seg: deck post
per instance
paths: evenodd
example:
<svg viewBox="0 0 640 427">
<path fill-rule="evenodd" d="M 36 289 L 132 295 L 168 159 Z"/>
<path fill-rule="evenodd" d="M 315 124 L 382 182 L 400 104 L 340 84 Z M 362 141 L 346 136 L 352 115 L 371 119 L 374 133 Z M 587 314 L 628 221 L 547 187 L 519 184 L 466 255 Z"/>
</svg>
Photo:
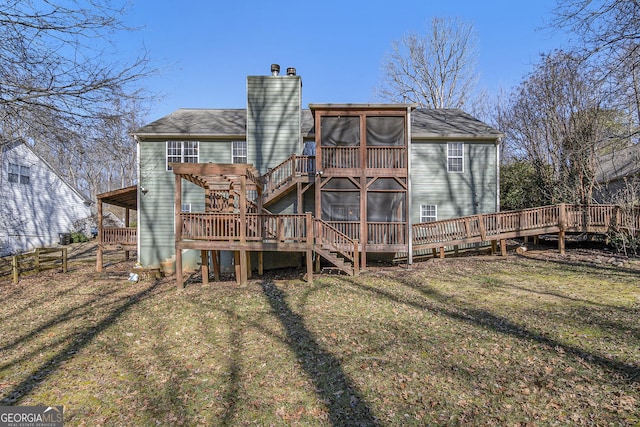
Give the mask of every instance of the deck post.
<svg viewBox="0 0 640 427">
<path fill-rule="evenodd" d="M 559 218 L 558 247 L 559 253 L 564 256 L 565 253 L 565 231 L 567 224 L 567 217 L 566 204 L 562 203 L 559 206 Z"/>
<path fill-rule="evenodd" d="M 306 280 L 310 285 L 313 281 L 313 250 L 309 248 L 306 252 Z"/>
<path fill-rule="evenodd" d="M 241 285 L 241 266 L 240 268 L 241 260 L 240 253 L 239 251 L 235 251 L 233 252 L 234 256 L 234 267 L 236 279 L 237 284 Z"/>
<path fill-rule="evenodd" d="M 507 256 L 507 250 L 506 239 L 501 239 L 500 242 L 501 256 Z"/>
<path fill-rule="evenodd" d="M 206 250 L 201 250 L 201 261 L 202 283 L 206 286 L 209 282 L 209 263 L 208 256 L 209 252 Z"/>
<path fill-rule="evenodd" d="M 258 254 L 258 274 L 259 276 L 263 276 L 264 272 L 264 266 L 263 251 L 259 251 Z"/>
<path fill-rule="evenodd" d="M 103 212 L 102 199 L 98 199 L 98 204 L 97 208 L 98 212 L 98 217 L 97 221 L 98 229 L 97 255 L 96 262 L 96 272 L 102 272 L 103 266 Z"/>
<path fill-rule="evenodd" d="M 252 276 L 252 268 L 251 257 L 251 253 L 252 252 L 248 251 L 246 253 L 247 272 L 247 279 L 250 279 Z"/>
<path fill-rule="evenodd" d="M 249 253 L 245 250 L 241 250 L 240 252 L 239 250 L 240 266 L 240 285 L 246 285 L 247 283 L 248 272 L 247 271 L 247 253 Z"/>
<path fill-rule="evenodd" d="M 181 290 L 185 288 L 182 266 L 182 251 L 179 243 L 182 239 L 181 207 L 182 183 L 182 176 L 176 173 L 175 178 L 174 198 L 175 204 L 175 214 L 174 221 L 175 227 L 174 231 L 175 235 L 175 245 L 176 267 L 176 275 L 177 289 Z"/>
<path fill-rule="evenodd" d="M 354 240 L 354 254 L 353 258 L 354 264 L 354 276 L 358 276 L 360 271 L 359 260 L 359 242 L 356 238 L 356 240 Z"/>
<path fill-rule="evenodd" d="M 436 258 L 438 256 L 437 252 L 438 252 L 436 248 L 432 248 L 432 252 L 433 258 Z"/>
<path fill-rule="evenodd" d="M 128 229 L 130 225 L 130 212 L 129 208 L 125 208 L 125 227 Z M 129 250 L 125 250 L 125 261 L 129 261 L 130 257 L 130 252 Z"/>
<path fill-rule="evenodd" d="M 444 259 L 445 257 L 445 247 L 443 246 L 442 245 L 439 249 L 439 257 L 440 259 Z"/>
<path fill-rule="evenodd" d="M 478 214 L 477 216 L 478 226 L 480 233 L 482 241 L 486 241 L 486 231 L 485 227 L 484 218 L 482 214 Z"/>
<path fill-rule="evenodd" d="M 220 281 L 220 265 L 219 258 L 220 254 L 219 251 L 215 250 L 216 251 L 212 251 L 212 257 L 214 274 L 214 278 L 216 281 Z"/>
<path fill-rule="evenodd" d="M 497 241 L 495 240 L 491 240 L 491 255 L 495 255 L 497 252 Z"/>
</svg>

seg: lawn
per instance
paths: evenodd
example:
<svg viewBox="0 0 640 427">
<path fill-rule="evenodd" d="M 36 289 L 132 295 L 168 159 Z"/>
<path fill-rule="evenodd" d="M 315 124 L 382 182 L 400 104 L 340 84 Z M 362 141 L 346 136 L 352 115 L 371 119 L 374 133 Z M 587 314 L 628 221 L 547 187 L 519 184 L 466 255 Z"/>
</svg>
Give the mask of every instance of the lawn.
<svg viewBox="0 0 640 427">
<path fill-rule="evenodd" d="M 632 261 L 619 268 L 581 258 L 532 252 L 507 257 L 477 256 L 422 262 L 409 271 L 400 267 L 376 268 L 355 278 L 341 275 L 318 275 L 311 286 L 288 272 L 275 272 L 241 287 L 230 280 L 204 285 L 194 282 L 179 292 L 171 278 L 135 283 L 94 273 L 90 265 L 74 264 L 68 274 L 50 272 L 25 278 L 17 285 L 0 280 L 0 405 L 65 405 L 65 426 L 116 426 L 356 425 L 640 425 L 640 261 Z"/>
</svg>

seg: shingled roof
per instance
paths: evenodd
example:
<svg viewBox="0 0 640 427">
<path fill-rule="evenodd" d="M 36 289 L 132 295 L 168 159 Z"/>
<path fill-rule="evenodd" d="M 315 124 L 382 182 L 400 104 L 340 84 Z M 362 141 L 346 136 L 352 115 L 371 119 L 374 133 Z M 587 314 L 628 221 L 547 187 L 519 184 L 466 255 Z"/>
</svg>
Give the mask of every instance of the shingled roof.
<svg viewBox="0 0 640 427">
<path fill-rule="evenodd" d="M 603 156 L 599 160 L 599 164 L 598 173 L 596 179 L 599 183 L 606 183 L 611 182 L 635 175 L 640 174 L 640 145 L 633 145 L 625 148 L 613 151 L 613 152 Z"/>
<path fill-rule="evenodd" d="M 140 138 L 167 137 L 182 137 L 216 139 L 242 138 L 246 136 L 246 109 L 184 109 L 176 110 L 176 111 L 136 130 L 134 134 Z M 459 109 L 417 109 L 412 112 L 412 139 L 416 140 L 425 139 L 472 139 L 493 140 L 503 137 L 503 133 L 485 124 Z M 313 138 L 315 131 L 313 116 L 309 109 L 302 110 L 301 130 L 304 138 Z"/>
</svg>

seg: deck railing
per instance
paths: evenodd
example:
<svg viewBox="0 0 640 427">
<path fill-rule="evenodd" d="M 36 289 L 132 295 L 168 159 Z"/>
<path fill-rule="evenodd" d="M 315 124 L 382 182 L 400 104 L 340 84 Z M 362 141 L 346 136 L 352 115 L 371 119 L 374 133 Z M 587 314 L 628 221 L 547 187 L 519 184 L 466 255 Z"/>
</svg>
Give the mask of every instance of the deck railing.
<svg viewBox="0 0 640 427">
<path fill-rule="evenodd" d="M 638 213 L 630 218 L 620 217 L 620 208 L 615 205 L 571 205 L 562 204 L 552 206 L 469 216 L 412 225 L 413 237 L 413 243 L 415 247 L 434 246 L 439 243 L 447 243 L 456 244 L 462 242 L 470 243 L 490 240 L 507 236 L 530 235 L 539 232 L 557 232 L 561 231 L 576 232 L 604 232 L 622 222 L 638 222 Z"/>
<path fill-rule="evenodd" d="M 342 168 L 347 168 L 351 169 L 356 168 L 360 168 L 360 147 L 358 146 L 339 147 L 329 146 L 323 146 L 321 149 L 321 166 L 323 169 Z"/>
<path fill-rule="evenodd" d="M 395 169 L 402 168 L 406 168 L 406 147 L 402 146 L 398 147 L 367 147 L 367 168 L 391 168 Z"/>
<path fill-rule="evenodd" d="M 110 227 L 102 228 L 101 240 L 102 244 L 107 245 L 137 245 L 137 228 L 133 227 L 120 228 Z"/>
<path fill-rule="evenodd" d="M 402 168 L 406 168 L 406 147 L 403 146 L 399 147 L 366 147 L 366 168 L 391 168 L 395 169 Z M 360 168 L 360 146 L 337 147 L 329 146 L 323 146 L 321 149 L 322 154 L 321 163 L 323 169 L 328 169 L 335 168 L 339 169 L 346 168 Z"/>
<path fill-rule="evenodd" d="M 367 244 L 405 245 L 407 242 L 406 222 L 367 222 Z"/>
<path fill-rule="evenodd" d="M 242 238 L 248 242 L 285 242 L 298 243 L 307 242 L 314 237 L 308 231 L 308 223 L 311 218 L 310 214 L 275 215 L 246 213 L 244 224 L 241 224 L 241 215 L 233 213 L 191 213 L 181 212 L 180 219 L 182 224 L 181 238 L 189 240 L 228 241 L 238 241 Z"/>
<path fill-rule="evenodd" d="M 356 240 L 360 240 L 360 222 L 356 221 L 324 221 L 329 225 L 350 238 Z"/>
<path fill-rule="evenodd" d="M 315 219 L 314 222 L 316 243 L 333 251 L 338 252 L 347 259 L 353 263 L 354 273 L 357 275 L 359 271 L 358 256 L 359 244 L 357 239 L 353 239 L 333 227 L 328 223 L 320 219 Z"/>
<path fill-rule="evenodd" d="M 295 177 L 312 174 L 315 168 L 315 156 L 299 156 L 294 154 L 275 167 L 271 169 L 262 177 L 263 181 L 263 194 L 268 195 L 274 192 L 283 185 L 291 181 L 293 177 Z"/>
</svg>

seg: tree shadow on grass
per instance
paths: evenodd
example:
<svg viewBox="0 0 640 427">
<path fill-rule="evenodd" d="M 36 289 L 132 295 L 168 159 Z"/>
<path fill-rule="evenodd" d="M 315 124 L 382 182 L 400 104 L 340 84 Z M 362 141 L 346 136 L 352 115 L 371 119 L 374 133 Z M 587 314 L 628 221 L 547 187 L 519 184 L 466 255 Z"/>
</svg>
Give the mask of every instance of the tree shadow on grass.
<svg viewBox="0 0 640 427">
<path fill-rule="evenodd" d="M 346 279 L 356 288 L 370 292 L 381 298 L 421 310 L 427 310 L 474 326 L 491 330 L 501 334 L 507 335 L 534 342 L 555 351 L 562 351 L 587 363 L 597 365 L 617 376 L 625 382 L 634 383 L 640 383 L 640 366 L 620 361 L 587 351 L 579 347 L 569 345 L 530 330 L 513 322 L 507 318 L 502 317 L 485 310 L 458 306 L 452 306 L 452 299 L 446 296 L 429 286 L 414 284 L 409 278 L 394 277 L 395 282 L 418 291 L 430 299 L 421 301 L 403 298 L 390 292 L 365 285 L 354 279 Z"/>
<path fill-rule="evenodd" d="M 268 301 L 279 320 L 285 328 L 288 346 L 295 352 L 302 367 L 312 381 L 319 397 L 326 403 L 329 413 L 329 418 L 332 425 L 365 426 L 375 426 L 380 425 L 363 397 L 361 393 L 348 377 L 337 358 L 321 347 L 312 334 L 305 326 L 303 318 L 292 310 L 286 301 L 286 295 L 274 284 L 270 282 L 262 282 L 261 286 Z"/>
<path fill-rule="evenodd" d="M 96 324 L 89 324 L 83 330 L 76 334 L 74 339 L 67 345 L 26 376 L 21 382 L 13 387 L 0 401 L 0 405 L 16 405 L 27 396 L 52 374 L 66 361 L 70 359 L 77 353 L 91 343 L 94 338 L 111 325 L 121 316 L 130 309 L 148 296 L 159 286 L 160 282 L 157 281 L 150 284 L 139 292 L 133 295 L 124 297 L 120 299 L 116 302 L 117 306 L 112 311 L 109 315 Z"/>
</svg>

